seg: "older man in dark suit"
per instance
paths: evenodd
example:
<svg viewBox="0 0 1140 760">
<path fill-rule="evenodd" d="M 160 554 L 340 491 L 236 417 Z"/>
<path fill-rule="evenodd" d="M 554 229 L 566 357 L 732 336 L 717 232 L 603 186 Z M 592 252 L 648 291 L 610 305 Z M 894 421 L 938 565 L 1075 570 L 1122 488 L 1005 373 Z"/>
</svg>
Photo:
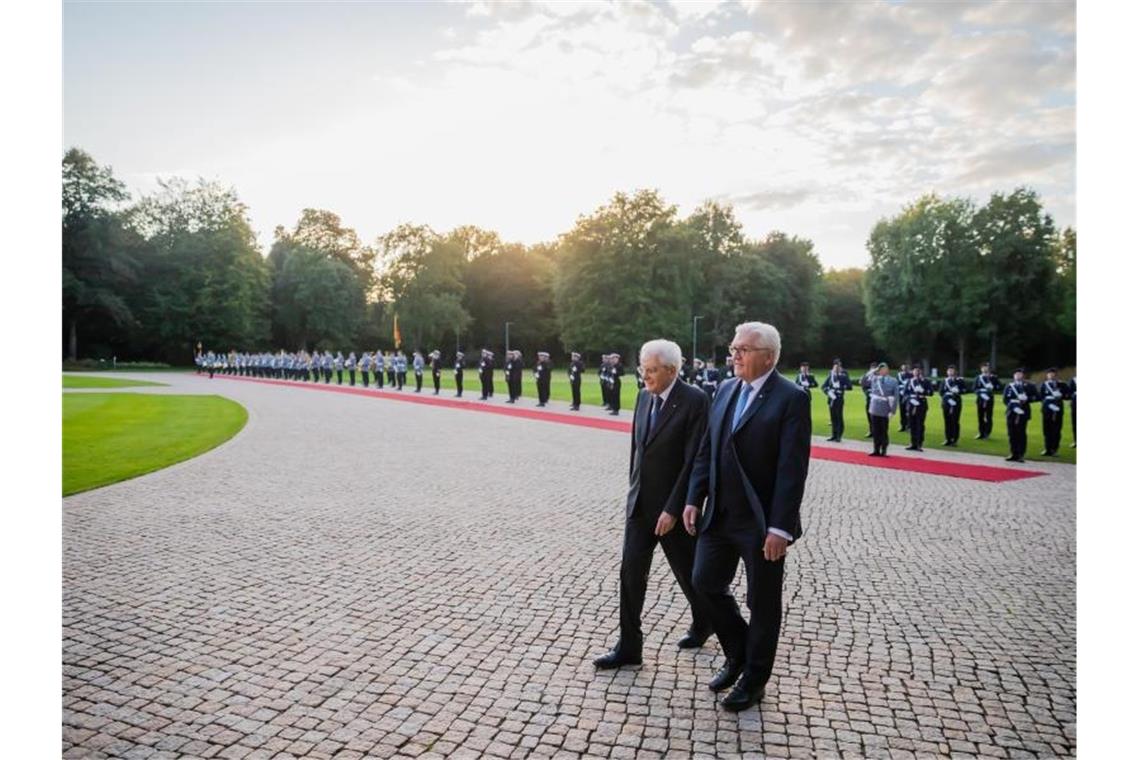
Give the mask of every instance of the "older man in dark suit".
<svg viewBox="0 0 1140 760">
<path fill-rule="evenodd" d="M 810 400 L 805 391 L 775 372 L 780 353 L 780 335 L 775 328 L 759 321 L 738 325 L 731 347 L 736 379 L 722 385 L 711 408 L 709 426 L 693 466 L 683 518 L 687 532 L 698 536 L 693 582 L 698 594 L 708 602 L 713 626 L 727 658 L 725 664 L 708 685 L 715 692 L 736 685 L 721 706 L 738 712 L 758 703 L 773 669 L 782 611 L 782 586 L 786 548 L 801 535 L 800 510 L 808 469 L 811 431 Z M 750 620 L 746 624 L 729 589 L 741 559 L 745 563 Z"/>
<path fill-rule="evenodd" d="M 659 542 L 681 588 L 690 603 L 693 621 L 686 636 L 678 643 L 681 648 L 699 648 L 713 631 L 705 605 L 692 586 L 696 540 L 677 525 L 681 518 L 693 463 L 706 429 L 709 403 L 706 393 L 678 379 L 682 349 L 674 342 L 656 339 L 643 345 L 639 357 L 645 383 L 636 400 L 632 430 L 629 483 L 625 508 L 626 517 L 620 579 L 620 638 L 614 649 L 593 661 L 599 670 L 641 664 L 643 636 L 640 623 L 654 548 Z"/>
</svg>

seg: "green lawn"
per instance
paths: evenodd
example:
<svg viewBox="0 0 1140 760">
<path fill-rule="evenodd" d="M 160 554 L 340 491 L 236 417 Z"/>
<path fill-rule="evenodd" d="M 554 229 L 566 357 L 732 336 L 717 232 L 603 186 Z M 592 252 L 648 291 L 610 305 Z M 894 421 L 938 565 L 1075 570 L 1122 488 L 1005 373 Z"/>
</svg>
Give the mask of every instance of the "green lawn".
<svg viewBox="0 0 1140 760">
<path fill-rule="evenodd" d="M 960 439 L 956 448 L 940 446 L 945 437 L 940 399 L 932 399 L 927 415 L 924 448 L 990 454 L 1004 457 L 1010 455 L 1006 432 L 1004 406 L 999 398 L 994 413 L 994 425 L 988 440 L 973 440 L 977 430 L 977 416 L 974 395 L 967 394 L 961 418 Z M 1076 462 L 1076 449 L 1068 448 L 1072 440 L 1070 410 L 1066 401 L 1061 450 L 1056 458 L 1039 456 L 1044 447 L 1039 404 L 1034 404 L 1028 435 L 1027 460 Z M 869 429 L 864 410 L 864 394 L 858 388 L 846 395 L 844 410 L 845 425 L 844 440 L 863 440 Z M 829 412 L 824 394 L 818 388 L 812 390 L 813 433 L 827 438 L 831 433 Z M 596 371 L 588 368 L 581 387 L 583 405 L 601 406 L 601 395 Z M 565 369 L 556 368 L 552 374 L 551 399 L 569 402 L 571 398 L 569 381 Z M 624 417 L 632 409 L 637 392 L 636 378 L 628 372 L 622 379 L 622 408 Z M 476 370 L 467 370 L 464 374 L 464 396 L 479 395 L 480 387 Z M 896 413 L 891 426 L 891 444 L 905 447 L 910 444 L 909 433 L 898 432 L 899 418 Z M 538 398 L 532 372 L 529 368 L 523 373 L 523 394 L 527 397 Z M 495 373 L 495 399 L 506 399 L 506 386 L 501 369 Z M 454 394 L 454 376 L 452 370 L 446 369 L 441 378 L 441 387 Z M 425 388 L 432 389 L 429 372 L 425 377 Z M 827 373 L 816 373 L 817 380 L 821 385 Z M 796 373 L 786 373 L 790 380 Z M 866 439 L 869 451 L 871 439 Z M 858 378 L 851 378 L 854 385 Z"/>
<path fill-rule="evenodd" d="M 109 378 L 111 377 L 98 377 L 83 375 L 75 375 L 63 374 L 63 388 L 109 388 L 151 386 L 164 386 L 166 383 Z"/>
<path fill-rule="evenodd" d="M 153 395 L 126 393 L 64 393 L 63 398 L 63 495 L 68 495 L 113 483 L 157 470 L 200 454 L 231 438 L 243 427 L 248 418 L 246 410 L 235 402 L 216 396 Z"/>
</svg>

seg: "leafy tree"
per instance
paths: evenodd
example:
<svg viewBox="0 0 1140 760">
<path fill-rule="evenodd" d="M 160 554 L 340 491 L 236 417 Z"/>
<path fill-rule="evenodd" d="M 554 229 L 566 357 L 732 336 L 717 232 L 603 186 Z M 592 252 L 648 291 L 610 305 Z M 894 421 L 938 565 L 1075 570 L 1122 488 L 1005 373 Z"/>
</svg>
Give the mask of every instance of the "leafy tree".
<svg viewBox="0 0 1140 760">
<path fill-rule="evenodd" d="M 275 345 L 308 349 L 317 347 L 337 349 L 354 344 L 366 315 L 364 294 L 353 269 L 343 261 L 305 247 L 285 243 L 279 250 L 280 268 L 275 272 L 273 284 L 273 314 Z"/>
<path fill-rule="evenodd" d="M 818 365 L 825 366 L 835 357 L 841 357 L 851 371 L 860 370 L 873 360 L 882 359 L 882 353 L 875 343 L 867 326 L 863 296 L 864 270 L 857 267 L 837 270 L 827 270 L 823 276 L 823 322 L 819 350 L 814 356 Z"/>
<path fill-rule="evenodd" d="M 1069 226 L 1058 235 L 1054 248 L 1054 261 L 1056 269 L 1057 294 L 1054 300 L 1059 309 L 1056 320 L 1058 328 L 1062 335 L 1075 339 L 1077 332 L 1077 295 L 1076 232 Z"/>
<path fill-rule="evenodd" d="M 62 290 L 63 322 L 67 331 L 67 355 L 74 361 L 77 357 L 81 325 L 91 327 L 94 334 L 120 334 L 136 325 L 136 319 L 126 294 L 137 278 L 138 237 L 124 225 L 118 206 L 129 199 L 125 185 L 114 177 L 111 167 L 100 167 L 89 154 L 77 148 L 70 148 L 63 158 L 62 223 Z"/>
<path fill-rule="evenodd" d="M 280 228 L 276 238 L 321 253 L 334 260 L 338 260 L 350 268 L 359 280 L 362 291 L 366 294 L 370 294 L 375 286 L 376 249 L 361 243 L 355 229 L 344 226 L 340 217 L 331 211 L 307 208 L 302 211 L 294 230 L 286 235 Z"/>
<path fill-rule="evenodd" d="M 780 330 L 783 349 L 805 356 L 811 355 L 816 349 L 823 318 L 822 281 L 822 268 L 811 241 L 776 231 L 771 233 L 761 241 L 750 241 L 745 245 L 744 258 L 756 257 L 767 263 L 768 267 L 751 264 L 745 265 L 763 284 L 762 289 L 741 292 L 738 297 L 743 319 L 769 322 Z"/>
<path fill-rule="evenodd" d="M 398 315 L 402 335 L 411 337 L 412 347 L 426 349 L 426 340 L 439 340 L 448 332 L 454 332 L 458 341 L 472 320 L 463 305 L 466 252 L 459 242 L 442 238 L 425 225 L 403 224 L 381 237 L 378 242 L 384 267 L 380 280 L 381 295 L 386 300 L 389 322 Z"/>
<path fill-rule="evenodd" d="M 465 307 L 473 318 L 469 333 L 479 345 L 501 347 L 505 337 L 504 326 L 510 321 L 510 340 L 512 348 L 523 346 L 536 350 L 552 350 L 557 342 L 557 330 L 553 302 L 552 279 L 554 266 L 549 249 L 541 246 L 530 248 L 517 244 L 508 244 L 474 257 L 465 269 Z"/>
<path fill-rule="evenodd" d="M 695 288 L 695 298 L 691 310 L 702 317 L 699 326 L 698 354 L 703 356 L 717 346 L 727 346 L 734 334 L 735 325 L 742 321 L 743 305 L 729 300 L 728 294 L 732 286 L 732 279 L 742 265 L 741 258 L 744 254 L 745 244 L 741 223 L 737 220 L 732 205 L 706 200 L 683 223 L 693 231 L 697 241 L 694 254 L 700 269 L 700 277 Z"/>
</svg>

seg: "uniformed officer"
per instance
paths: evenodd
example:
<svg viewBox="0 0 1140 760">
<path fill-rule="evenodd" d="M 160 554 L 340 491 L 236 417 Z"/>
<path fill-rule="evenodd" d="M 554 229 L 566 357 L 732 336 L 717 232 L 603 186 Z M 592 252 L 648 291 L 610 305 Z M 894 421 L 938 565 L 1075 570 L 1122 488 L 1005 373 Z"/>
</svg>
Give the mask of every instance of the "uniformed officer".
<svg viewBox="0 0 1140 760">
<path fill-rule="evenodd" d="M 731 355 L 725 357 L 725 367 L 721 374 L 722 381 L 734 378 L 735 374 L 735 370 Z"/>
<path fill-rule="evenodd" d="M 337 381 L 337 385 L 342 385 L 344 365 L 344 358 L 341 352 L 338 351 L 334 359 L 333 366 L 336 373 Z"/>
<path fill-rule="evenodd" d="M 362 383 L 364 388 L 369 388 L 369 376 L 372 366 L 372 356 L 370 352 L 364 351 L 361 356 L 359 363 L 359 368 L 361 373 Z"/>
<path fill-rule="evenodd" d="M 551 379 L 551 373 L 552 369 L 548 352 L 540 351 L 537 354 L 537 360 L 534 373 L 538 396 L 538 402 L 537 406 L 544 407 L 548 403 L 550 395 Z"/>
<path fill-rule="evenodd" d="M 514 388 L 514 380 L 513 375 L 515 364 L 515 350 L 506 350 L 504 356 L 504 378 L 507 389 L 508 395 L 506 403 L 516 403 L 516 398 Z"/>
<path fill-rule="evenodd" d="M 396 354 L 394 361 L 394 368 L 396 376 L 397 385 L 397 389 L 401 391 L 407 382 L 407 373 L 408 363 L 406 355 L 400 349 Z"/>
<path fill-rule="evenodd" d="M 611 415 L 616 416 L 620 414 L 621 400 L 621 379 L 624 374 L 624 367 L 619 353 L 613 353 L 611 356 L 611 366 L 610 370 L 611 384 Z"/>
<path fill-rule="evenodd" d="M 844 416 L 844 408 L 845 392 L 851 390 L 853 386 L 839 358 L 835 358 L 831 369 L 821 388 L 827 399 L 832 430 L 832 434 L 828 441 L 840 442 L 845 429 Z"/>
<path fill-rule="evenodd" d="M 413 360 L 412 364 L 416 387 L 414 392 L 420 393 L 422 389 L 423 378 L 425 363 L 424 358 L 418 350 L 415 350 L 413 354 Z"/>
<path fill-rule="evenodd" d="M 905 432 L 909 429 L 910 419 L 908 399 L 909 387 L 909 382 L 912 376 L 909 365 L 904 363 L 900 365 L 900 370 L 897 376 L 898 386 L 900 396 L 899 400 L 900 416 L 900 432 Z"/>
<path fill-rule="evenodd" d="M 871 403 L 870 407 L 872 436 L 874 449 L 870 456 L 885 457 L 889 442 L 889 418 L 897 408 L 898 398 L 897 380 L 890 376 L 888 364 L 881 362 L 876 365 L 876 372 L 871 381 Z"/>
<path fill-rule="evenodd" d="M 463 381 L 464 355 L 462 351 L 457 351 L 454 366 L 454 371 L 455 383 L 457 391 L 455 397 L 461 397 L 463 390 Z"/>
<path fill-rule="evenodd" d="M 984 362 L 981 366 L 980 371 L 973 384 L 972 391 L 976 396 L 976 401 L 978 420 L 978 434 L 974 437 L 978 439 L 988 439 L 992 431 L 994 407 L 997 395 L 1002 392 L 1003 386 L 997 375 L 992 373 L 988 362 Z"/>
<path fill-rule="evenodd" d="M 396 375 L 395 358 L 392 352 L 385 352 L 384 357 L 385 370 L 386 372 L 388 386 L 394 388 L 396 387 Z"/>
<path fill-rule="evenodd" d="M 327 385 L 331 382 L 334 366 L 334 359 L 331 353 L 326 349 L 322 358 L 322 368 L 324 372 L 325 382 Z"/>
<path fill-rule="evenodd" d="M 581 403 L 581 382 L 585 367 L 579 352 L 571 352 L 570 356 L 571 360 L 568 370 L 568 374 L 572 396 L 571 411 L 578 411 Z"/>
<path fill-rule="evenodd" d="M 1069 390 L 1069 396 L 1071 404 L 1071 424 L 1073 441 L 1070 445 L 1071 448 L 1076 448 L 1077 444 L 1077 424 L 1076 420 L 1077 410 L 1077 386 L 1076 375 L 1068 382 Z"/>
<path fill-rule="evenodd" d="M 865 411 L 868 423 L 868 431 L 864 438 L 874 437 L 871 428 L 872 416 L 870 410 L 872 391 L 872 386 L 874 379 L 878 374 L 878 362 L 871 362 L 867 371 L 860 379 L 860 385 L 863 392 L 865 400 Z"/>
<path fill-rule="evenodd" d="M 512 377 L 513 389 L 513 393 L 516 401 L 522 396 L 522 392 L 523 373 L 525 364 L 521 350 L 514 350 L 514 360 Z"/>
<path fill-rule="evenodd" d="M 351 387 L 355 386 L 356 375 L 357 359 L 354 351 L 350 351 L 349 357 L 345 360 L 345 368 L 348 372 Z"/>
<path fill-rule="evenodd" d="M 810 388 L 817 387 L 818 383 L 810 371 L 810 367 L 808 362 L 801 362 L 799 372 L 795 381 L 797 385 L 804 389 L 810 397 L 811 393 Z"/>
<path fill-rule="evenodd" d="M 434 395 L 439 395 L 441 382 L 442 362 L 440 351 L 438 349 L 432 351 L 429 355 L 434 391 Z"/>
<path fill-rule="evenodd" d="M 691 385 L 694 381 L 694 370 L 688 358 L 683 356 L 682 357 L 682 364 L 678 374 L 681 381 Z"/>
<path fill-rule="evenodd" d="M 910 418 L 908 425 L 912 444 L 906 450 L 923 451 L 925 428 L 925 421 L 928 410 L 928 398 L 934 394 L 933 384 L 925 378 L 922 366 L 916 365 L 911 372 L 907 390 L 904 395 L 906 399 L 906 412 Z"/>
<path fill-rule="evenodd" d="M 704 375 L 701 386 L 705 393 L 709 396 L 710 400 L 714 397 L 717 389 L 721 381 L 720 371 L 715 367 L 715 358 L 710 358 L 704 369 Z"/>
<path fill-rule="evenodd" d="M 1005 461 L 1024 462 L 1027 443 L 1027 428 L 1031 415 L 1031 403 L 1037 399 L 1036 387 L 1024 380 L 1024 370 L 1019 368 L 1014 371 L 1013 380 L 1003 389 L 1003 398 L 1006 408 L 1006 420 L 1011 454 Z"/>
<path fill-rule="evenodd" d="M 1039 390 L 1042 408 L 1043 432 L 1046 449 L 1042 452 L 1042 456 L 1057 456 L 1057 451 L 1060 446 L 1064 412 L 1064 400 L 1069 392 L 1069 388 L 1056 378 L 1057 370 L 1053 367 L 1046 369 L 1046 377 Z"/>
<path fill-rule="evenodd" d="M 598 373 L 602 400 L 604 409 L 608 410 L 612 408 L 610 397 L 611 397 L 612 380 L 610 376 L 611 369 L 610 358 L 610 354 L 603 354 L 601 357 L 601 362 Z"/>
<path fill-rule="evenodd" d="M 941 397 L 941 405 L 944 422 L 945 434 L 944 446 L 957 446 L 960 433 L 960 421 L 963 405 L 963 396 L 968 390 L 965 380 L 957 375 L 957 366 L 952 364 L 947 367 L 946 376 L 939 385 L 939 393 Z"/>
<path fill-rule="evenodd" d="M 642 368 L 639 366 L 635 368 L 635 381 L 638 391 L 645 389 L 646 385 Z"/>
<path fill-rule="evenodd" d="M 478 365 L 478 375 L 481 386 L 481 393 L 480 400 L 487 400 L 493 396 L 493 375 L 494 369 L 492 352 L 485 348 L 481 350 L 480 359 Z"/>
</svg>

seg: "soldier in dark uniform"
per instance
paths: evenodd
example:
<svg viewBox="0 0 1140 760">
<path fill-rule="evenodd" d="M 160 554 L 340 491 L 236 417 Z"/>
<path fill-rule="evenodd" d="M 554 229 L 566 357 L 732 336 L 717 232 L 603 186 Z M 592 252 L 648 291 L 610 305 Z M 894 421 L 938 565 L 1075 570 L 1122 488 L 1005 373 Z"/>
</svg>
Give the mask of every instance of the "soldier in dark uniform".
<svg viewBox="0 0 1140 760">
<path fill-rule="evenodd" d="M 514 392 L 513 369 L 514 371 L 515 353 L 513 350 L 507 350 L 504 355 L 504 379 L 507 387 L 508 395 L 506 403 L 515 403 L 516 399 Z"/>
<path fill-rule="evenodd" d="M 513 393 L 516 400 L 522 397 L 522 383 L 524 367 L 524 363 L 522 351 L 514 350 L 514 364 L 512 374 Z"/>
<path fill-rule="evenodd" d="M 1071 404 L 1071 424 L 1073 441 L 1070 445 L 1071 448 L 1076 448 L 1077 444 L 1077 424 L 1076 420 L 1077 410 L 1077 384 L 1076 375 L 1068 382 L 1069 396 Z"/>
<path fill-rule="evenodd" d="M 692 384 L 694 381 L 695 371 L 687 357 L 682 356 L 682 365 L 679 371 L 679 379 L 687 384 Z"/>
<path fill-rule="evenodd" d="M 572 396 L 571 411 L 578 411 L 581 403 L 581 381 L 584 370 L 584 364 L 581 360 L 580 352 L 571 352 L 571 361 L 568 370 L 568 374 Z"/>
<path fill-rule="evenodd" d="M 735 374 L 735 370 L 731 355 L 725 357 L 725 367 L 721 374 L 722 382 L 734 378 Z"/>
<path fill-rule="evenodd" d="M 441 354 L 439 350 L 434 350 L 429 354 L 430 360 L 431 371 L 434 389 L 434 395 L 439 395 L 440 390 L 442 366 Z"/>
<path fill-rule="evenodd" d="M 839 358 L 834 358 L 832 370 L 825 379 L 821 389 L 827 398 L 832 431 L 832 435 L 826 440 L 840 443 L 845 428 L 844 415 L 844 395 L 846 391 L 852 390 L 852 384 Z"/>
<path fill-rule="evenodd" d="M 1027 428 L 1031 415 L 1031 403 L 1037 399 L 1036 389 L 1032 384 L 1024 380 L 1024 370 L 1019 368 L 1014 371 L 1013 380 L 1004 388 L 1003 398 L 1006 408 L 1006 420 L 1011 454 L 1005 461 L 1024 462 L 1027 443 Z"/>
<path fill-rule="evenodd" d="M 717 389 L 721 381 L 720 371 L 715 367 L 715 358 L 710 358 L 709 362 L 705 365 L 704 374 L 701 385 L 702 388 L 711 400 L 715 395 Z"/>
<path fill-rule="evenodd" d="M 610 397 L 610 391 L 612 380 L 610 376 L 610 354 L 602 354 L 601 361 L 598 372 L 602 400 L 604 409 L 608 410 L 611 408 Z"/>
<path fill-rule="evenodd" d="M 925 421 L 928 410 L 928 399 L 934 392 L 934 388 L 931 382 L 925 378 L 922 367 L 917 365 L 911 371 L 906 394 L 906 412 L 910 418 L 908 425 L 912 444 L 906 450 L 923 451 L 925 428 Z"/>
<path fill-rule="evenodd" d="M 413 369 L 416 387 L 415 392 L 420 393 L 422 389 L 424 364 L 424 360 L 419 350 L 415 350 L 413 354 Z"/>
<path fill-rule="evenodd" d="M 642 368 L 639 366 L 635 368 L 635 381 L 638 391 L 645 389 L 646 385 Z"/>
<path fill-rule="evenodd" d="M 805 391 L 810 397 L 811 393 L 810 389 L 818 386 L 818 383 L 810 371 L 810 367 L 808 362 L 801 362 L 799 373 L 796 378 L 795 383 Z"/>
<path fill-rule="evenodd" d="M 957 366 L 952 364 L 947 367 L 947 375 L 940 384 L 938 391 L 941 397 L 941 405 L 944 421 L 945 435 L 944 446 L 957 446 L 960 433 L 960 421 L 963 405 L 963 396 L 968 390 L 965 380 L 957 375 Z"/>
<path fill-rule="evenodd" d="M 972 391 L 976 396 L 976 400 L 978 419 L 978 434 L 974 437 L 978 439 L 988 439 L 992 431 L 994 406 L 996 402 L 996 397 L 1002 390 L 1003 386 L 996 374 L 991 373 L 989 363 L 985 362 L 981 366 L 980 371 L 973 384 Z"/>
<path fill-rule="evenodd" d="M 1066 384 L 1056 379 L 1056 368 L 1051 367 L 1046 370 L 1046 378 L 1039 388 L 1039 392 L 1042 408 L 1043 432 L 1046 449 L 1042 452 L 1042 456 L 1057 456 L 1057 451 L 1060 446 L 1064 412 L 1064 400 L 1069 393 L 1069 389 Z"/>
<path fill-rule="evenodd" d="M 897 377 L 899 393 L 900 423 L 900 432 L 907 432 L 910 422 L 909 406 L 907 396 L 909 388 L 909 382 L 912 376 L 909 365 L 904 363 L 900 366 L 900 370 Z"/>
<path fill-rule="evenodd" d="M 544 407 L 548 403 L 550 395 L 551 379 L 551 365 L 548 352 L 540 351 L 537 354 L 537 360 L 534 372 L 538 396 L 538 402 L 537 406 Z"/>
<path fill-rule="evenodd" d="M 611 401 L 612 405 L 610 414 L 615 416 L 619 414 L 621 403 L 621 378 L 624 374 L 624 368 L 622 363 L 620 354 L 615 353 L 610 355 L 612 364 L 610 372 L 612 379 Z"/>
<path fill-rule="evenodd" d="M 463 352 L 457 351 L 454 366 L 454 371 L 455 383 L 457 391 L 455 397 L 461 397 L 463 390 L 463 382 L 464 356 Z"/>
<path fill-rule="evenodd" d="M 868 423 L 868 433 L 863 437 L 868 438 L 873 437 L 873 433 L 871 429 L 872 419 L 870 409 L 872 394 L 872 386 L 874 379 L 878 374 L 878 362 L 871 362 L 868 370 L 862 377 L 860 381 L 860 385 L 865 397 L 865 411 Z"/>
<path fill-rule="evenodd" d="M 493 396 L 493 375 L 494 369 L 492 352 L 487 349 L 482 349 L 480 359 L 478 366 L 478 375 L 481 385 L 481 393 L 480 400 L 487 400 Z"/>
</svg>

